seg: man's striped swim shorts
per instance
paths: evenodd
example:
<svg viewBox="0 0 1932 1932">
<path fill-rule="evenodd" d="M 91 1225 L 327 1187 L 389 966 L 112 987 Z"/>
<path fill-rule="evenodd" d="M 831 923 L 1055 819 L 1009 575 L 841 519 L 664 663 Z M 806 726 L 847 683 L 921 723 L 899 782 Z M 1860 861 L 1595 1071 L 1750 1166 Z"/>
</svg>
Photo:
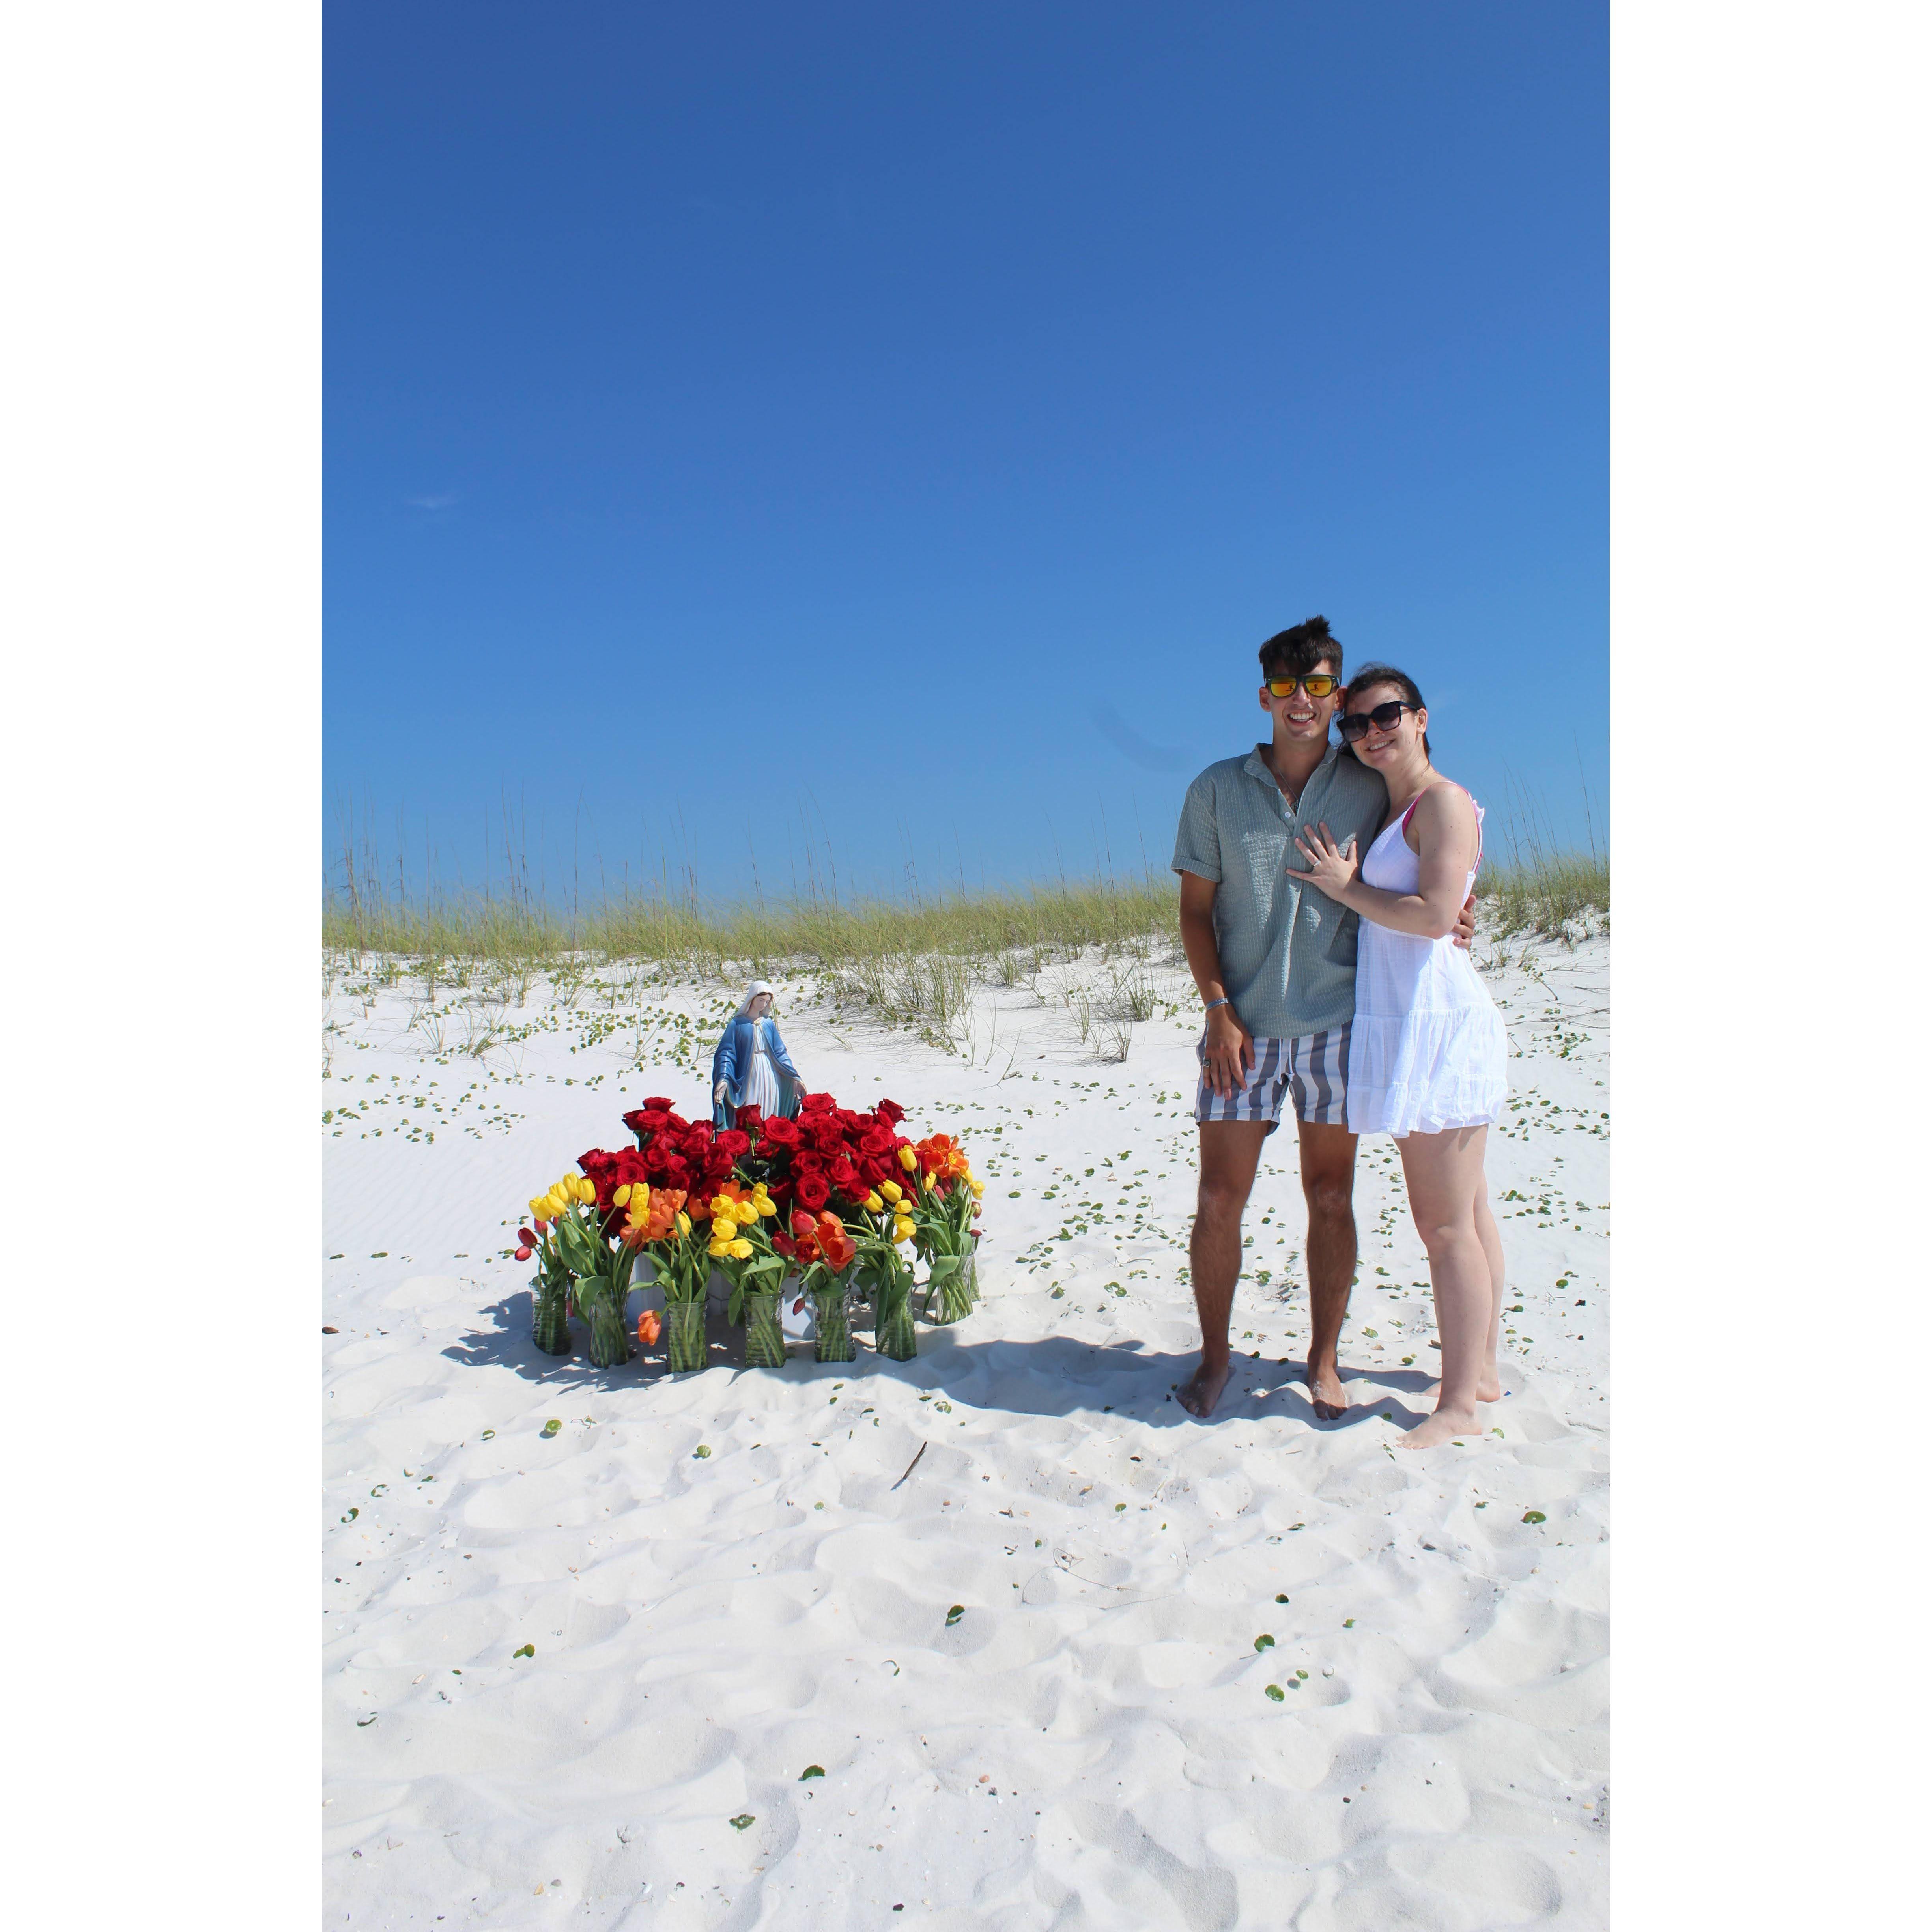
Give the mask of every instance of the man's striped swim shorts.
<svg viewBox="0 0 1932 1932">
<path fill-rule="evenodd" d="M 1346 1126 L 1346 1079 L 1351 1028 L 1345 1026 L 1290 1039 L 1256 1036 L 1252 1041 L 1254 1060 L 1241 1087 L 1225 1096 L 1215 1093 L 1205 1072 L 1205 1034 L 1197 1046 L 1197 1060 L 1202 1064 L 1195 1112 L 1197 1120 L 1264 1120 L 1270 1133 L 1282 1117 L 1285 1100 L 1294 1118 L 1312 1124 Z"/>
</svg>

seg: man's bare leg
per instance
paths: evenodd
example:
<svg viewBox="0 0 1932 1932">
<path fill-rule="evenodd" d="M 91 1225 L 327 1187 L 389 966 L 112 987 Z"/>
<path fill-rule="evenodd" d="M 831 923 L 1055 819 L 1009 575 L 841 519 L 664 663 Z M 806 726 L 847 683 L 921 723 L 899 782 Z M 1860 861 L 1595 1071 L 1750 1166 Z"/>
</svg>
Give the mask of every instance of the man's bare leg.
<svg viewBox="0 0 1932 1932">
<path fill-rule="evenodd" d="M 1357 1264 L 1357 1234 L 1352 1208 L 1352 1191 L 1358 1136 L 1344 1127 L 1298 1120 L 1301 1178 L 1308 1216 L 1307 1255 L 1311 1309 L 1311 1333 L 1306 1379 L 1316 1416 L 1322 1420 L 1338 1419 L 1348 1407 L 1339 1368 L 1339 1342 Z"/>
<path fill-rule="evenodd" d="M 1196 1214 L 1190 1240 L 1190 1271 L 1202 1335 L 1202 1359 L 1193 1375 L 1177 1393 L 1177 1399 L 1191 1414 L 1204 1418 L 1211 1414 L 1230 1375 L 1229 1323 L 1234 1292 L 1240 1266 L 1242 1215 L 1255 1178 L 1268 1123 L 1243 1120 L 1200 1122 L 1200 1169 Z"/>
</svg>

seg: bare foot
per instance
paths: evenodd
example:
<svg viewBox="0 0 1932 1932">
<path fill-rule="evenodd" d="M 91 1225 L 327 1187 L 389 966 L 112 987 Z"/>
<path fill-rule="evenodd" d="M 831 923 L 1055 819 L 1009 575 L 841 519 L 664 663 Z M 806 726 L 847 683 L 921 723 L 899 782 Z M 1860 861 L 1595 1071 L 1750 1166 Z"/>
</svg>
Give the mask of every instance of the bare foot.
<svg viewBox="0 0 1932 1932">
<path fill-rule="evenodd" d="M 1426 1420 L 1400 1438 L 1401 1445 L 1420 1450 L 1480 1433 L 1482 1424 L 1474 1402 L 1456 1408 L 1438 1408 Z"/>
<path fill-rule="evenodd" d="M 1346 1414 L 1350 1405 L 1336 1368 L 1329 1366 L 1318 1369 L 1310 1366 L 1304 1377 L 1317 1419 L 1325 1420 L 1337 1420 Z"/>
<path fill-rule="evenodd" d="M 1187 1412 L 1204 1420 L 1210 1415 L 1232 1372 L 1232 1360 L 1211 1370 L 1204 1360 L 1186 1382 L 1176 1393 L 1176 1400 Z"/>
<path fill-rule="evenodd" d="M 1476 1392 L 1476 1399 L 1484 1402 L 1492 1402 L 1502 1400 L 1505 1393 L 1496 1374 L 1491 1371 L 1480 1379 Z M 1439 1402 L 1442 1384 L 1438 1379 L 1423 1392 L 1420 1400 Z"/>
</svg>

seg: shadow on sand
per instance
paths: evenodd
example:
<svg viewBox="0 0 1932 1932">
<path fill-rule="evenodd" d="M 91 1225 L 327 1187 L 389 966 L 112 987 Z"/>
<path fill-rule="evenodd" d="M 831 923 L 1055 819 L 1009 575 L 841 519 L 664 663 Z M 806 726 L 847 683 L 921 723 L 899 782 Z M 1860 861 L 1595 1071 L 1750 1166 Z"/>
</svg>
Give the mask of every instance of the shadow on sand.
<svg viewBox="0 0 1932 1932">
<path fill-rule="evenodd" d="M 919 1355 L 906 1363 L 880 1357 L 869 1345 L 869 1318 L 862 1308 L 854 1311 L 859 1358 L 846 1364 L 814 1363 L 809 1342 L 793 1342 L 784 1370 L 748 1370 L 742 1363 L 742 1336 L 714 1303 L 706 1312 L 707 1370 L 808 1382 L 884 1376 L 988 1412 L 1037 1416 L 1117 1414 L 1150 1426 L 1203 1426 L 1246 1415 L 1288 1418 L 1328 1433 L 1384 1417 L 1408 1427 L 1429 1412 L 1419 1400 L 1436 1378 L 1420 1369 L 1344 1368 L 1344 1378 L 1358 1399 L 1340 1419 L 1324 1422 L 1316 1417 L 1304 1384 L 1305 1363 L 1235 1358 L 1228 1385 L 1209 1424 L 1201 1424 L 1172 1399 L 1172 1393 L 1193 1370 L 1196 1357 L 1152 1350 L 1130 1339 L 1100 1345 L 1056 1336 L 1025 1342 L 974 1336 L 972 1317 L 955 1326 L 919 1328 Z M 591 1365 L 584 1324 L 572 1324 L 575 1352 L 568 1358 L 544 1354 L 531 1341 L 532 1295 L 522 1290 L 479 1312 L 492 1325 L 472 1330 L 442 1351 L 446 1358 L 466 1365 L 503 1366 L 530 1382 L 551 1388 L 647 1390 L 671 1379 L 660 1348 L 608 1370 Z"/>
</svg>

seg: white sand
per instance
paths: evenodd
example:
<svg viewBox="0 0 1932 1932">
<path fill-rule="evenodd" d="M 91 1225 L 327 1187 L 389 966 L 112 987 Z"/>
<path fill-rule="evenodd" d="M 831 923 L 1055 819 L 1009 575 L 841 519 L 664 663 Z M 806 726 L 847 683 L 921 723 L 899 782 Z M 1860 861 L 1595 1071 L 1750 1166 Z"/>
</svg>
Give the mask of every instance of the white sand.
<svg viewBox="0 0 1932 1932">
<path fill-rule="evenodd" d="M 974 1011 L 973 1063 L 856 1018 L 838 1022 L 782 980 L 781 1024 L 808 1081 L 855 1104 L 893 1096 L 914 1130 L 960 1133 L 986 1184 L 982 1305 L 957 1329 L 922 1331 L 918 1360 L 752 1372 L 723 1365 L 686 1378 L 542 1357 L 529 1343 L 528 1268 L 506 1258 L 520 1204 L 592 1145 L 624 1145 L 620 1113 L 657 1091 L 697 1110 L 724 996 L 608 977 L 563 1006 L 546 986 L 502 1022 L 530 1036 L 470 1058 L 461 994 L 440 988 L 442 1053 L 418 983 L 370 989 L 339 974 L 324 998 L 332 1071 L 325 1081 L 324 1472 L 325 1924 L 463 1926 L 1462 1928 L 1604 1924 L 1608 941 L 1525 948 L 1490 976 L 1511 1028 L 1514 1108 L 1489 1164 L 1520 1312 L 1491 1435 L 1424 1454 L 1391 1449 L 1436 1360 L 1426 1270 L 1388 1140 L 1365 1142 L 1356 1192 L 1362 1265 L 1342 1360 L 1359 1408 L 1316 1426 L 1297 1376 L 1307 1329 L 1292 1132 L 1274 1136 L 1248 1217 L 1252 1270 L 1237 1296 L 1239 1372 L 1209 1425 L 1168 1400 L 1197 1338 L 1184 1270 L 1192 1184 L 1193 1000 L 1172 968 L 1150 975 L 1178 1004 L 1137 1027 L 1124 1064 L 1097 1064 L 1064 1001 L 989 990 Z"/>
</svg>

